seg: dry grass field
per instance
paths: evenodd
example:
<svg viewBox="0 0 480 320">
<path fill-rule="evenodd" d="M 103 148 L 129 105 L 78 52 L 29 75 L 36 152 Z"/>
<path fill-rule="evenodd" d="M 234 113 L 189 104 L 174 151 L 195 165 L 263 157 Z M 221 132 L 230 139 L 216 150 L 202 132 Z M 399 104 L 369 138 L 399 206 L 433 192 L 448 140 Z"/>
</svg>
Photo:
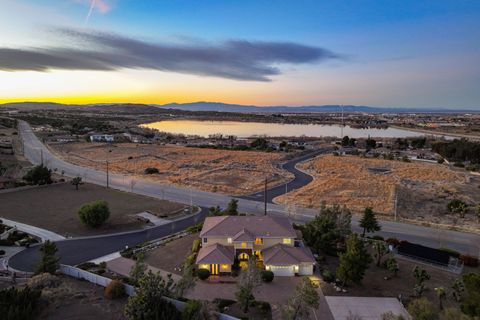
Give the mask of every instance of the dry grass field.
<svg viewBox="0 0 480 320">
<path fill-rule="evenodd" d="M 139 229 L 147 225 L 137 220 L 133 215 L 147 210 L 158 215 L 171 214 L 183 209 L 184 205 L 106 188 L 91 184 L 80 185 L 78 192 L 74 186 L 68 183 L 63 183 L 4 193 L 0 193 L 0 218 L 4 218 L 46 229 L 62 235 L 75 236 L 85 236 Z M 110 216 L 106 223 L 97 229 L 88 228 L 81 223 L 77 215 L 78 211 L 83 204 L 96 200 L 104 200 L 108 202 L 110 210 Z"/>
<path fill-rule="evenodd" d="M 480 225 L 472 212 L 461 220 L 454 216 L 446 213 L 446 206 L 449 201 L 455 198 L 459 198 L 472 205 L 478 204 L 480 200 L 480 194 L 477 181 L 473 180 L 466 182 L 465 173 L 454 171 L 443 165 L 415 162 L 406 162 L 377 159 L 369 159 L 356 156 L 346 156 L 338 157 L 331 155 L 325 155 L 300 164 L 299 168 L 314 176 L 315 180 L 307 186 L 275 199 L 280 203 L 289 203 L 293 201 L 301 206 L 313 208 L 320 207 L 322 200 L 329 204 L 338 204 L 345 205 L 355 212 L 362 212 L 366 206 L 373 207 L 375 212 L 391 217 L 395 206 L 395 192 L 398 198 L 398 213 L 401 218 L 419 222 L 432 223 L 448 226 L 454 226 L 458 223 L 468 227 L 472 230 L 480 230 Z"/>
<path fill-rule="evenodd" d="M 250 151 L 238 151 L 207 149 L 168 145 L 152 145 L 125 143 L 115 144 L 93 143 L 73 143 L 69 144 L 52 146 L 58 155 L 70 162 L 98 169 L 106 170 L 106 160 L 108 156 L 110 170 L 122 174 L 135 175 L 161 182 L 172 183 L 177 185 L 191 187 L 207 191 L 236 195 L 249 194 L 262 189 L 266 174 L 273 184 L 282 183 L 289 177 L 289 173 L 278 168 L 276 164 L 283 160 L 281 154 Z M 153 167 L 159 169 L 159 174 L 145 175 L 144 170 L 149 167 Z"/>
</svg>

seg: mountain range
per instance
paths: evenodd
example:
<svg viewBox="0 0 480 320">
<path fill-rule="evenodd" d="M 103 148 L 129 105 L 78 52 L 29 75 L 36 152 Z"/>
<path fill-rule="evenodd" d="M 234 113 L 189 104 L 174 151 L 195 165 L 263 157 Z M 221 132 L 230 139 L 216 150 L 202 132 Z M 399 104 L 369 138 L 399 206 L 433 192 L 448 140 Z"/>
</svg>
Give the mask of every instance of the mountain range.
<svg viewBox="0 0 480 320">
<path fill-rule="evenodd" d="M 343 108 L 339 105 L 319 105 L 292 107 L 293 106 L 267 106 L 263 107 L 251 105 L 230 104 L 215 102 L 195 102 L 191 103 L 172 103 L 161 105 L 153 105 L 157 107 L 193 111 L 206 111 L 229 112 L 252 113 L 304 113 L 327 112 L 339 112 Z M 386 113 L 454 113 L 479 112 L 480 110 L 464 109 L 421 108 L 398 108 L 343 105 L 344 112 Z"/>
</svg>

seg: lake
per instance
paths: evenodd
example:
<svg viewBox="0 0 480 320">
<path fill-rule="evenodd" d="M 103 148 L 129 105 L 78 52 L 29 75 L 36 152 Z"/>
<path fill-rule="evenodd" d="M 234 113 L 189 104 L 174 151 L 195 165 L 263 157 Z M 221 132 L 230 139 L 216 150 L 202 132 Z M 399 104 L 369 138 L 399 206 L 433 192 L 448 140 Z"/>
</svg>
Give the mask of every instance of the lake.
<svg viewBox="0 0 480 320">
<path fill-rule="evenodd" d="M 341 137 L 341 125 L 303 124 L 292 124 L 270 123 L 251 122 L 229 121 L 213 121 L 191 120 L 168 120 L 140 125 L 140 126 L 174 134 L 195 135 L 206 137 L 213 134 L 233 135 L 242 138 L 258 136 L 277 137 L 283 136 L 296 137 L 304 136 L 315 137 Z M 344 126 L 343 131 L 343 135 L 355 138 L 378 137 L 399 137 L 401 138 L 421 136 L 426 134 L 394 128 L 388 128 L 384 129 L 372 128 L 363 129 L 359 128 L 353 128 L 349 126 Z"/>
</svg>

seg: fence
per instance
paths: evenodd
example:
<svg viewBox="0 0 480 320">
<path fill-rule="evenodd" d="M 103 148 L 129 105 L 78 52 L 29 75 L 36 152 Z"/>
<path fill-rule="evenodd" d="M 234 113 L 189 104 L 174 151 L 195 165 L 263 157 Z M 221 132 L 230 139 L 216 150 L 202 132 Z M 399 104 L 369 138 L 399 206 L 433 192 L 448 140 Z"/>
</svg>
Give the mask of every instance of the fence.
<svg viewBox="0 0 480 320">
<path fill-rule="evenodd" d="M 108 278 L 74 267 L 62 264 L 60 267 L 60 272 L 65 275 L 73 277 L 78 279 L 82 279 L 103 287 L 106 287 L 112 280 Z M 170 302 L 180 311 L 184 310 L 186 306 L 186 302 L 185 302 L 167 297 L 162 297 L 166 300 Z M 135 289 L 132 285 L 124 284 L 125 288 L 125 291 L 128 296 L 131 296 L 135 294 Z M 227 315 L 226 314 L 218 313 L 218 320 L 239 320 L 238 318 Z"/>
</svg>

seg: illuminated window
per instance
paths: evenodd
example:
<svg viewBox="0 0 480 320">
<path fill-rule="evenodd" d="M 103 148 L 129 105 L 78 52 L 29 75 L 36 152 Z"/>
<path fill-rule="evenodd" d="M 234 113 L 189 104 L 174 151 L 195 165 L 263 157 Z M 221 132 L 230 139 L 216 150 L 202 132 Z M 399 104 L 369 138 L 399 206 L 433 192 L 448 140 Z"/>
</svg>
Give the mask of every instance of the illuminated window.
<svg viewBox="0 0 480 320">
<path fill-rule="evenodd" d="M 255 243 L 257 245 L 262 245 L 263 243 L 263 239 L 261 238 L 256 238 Z"/>
<path fill-rule="evenodd" d="M 232 238 L 227 238 L 227 241 L 230 245 L 232 242 Z"/>
<path fill-rule="evenodd" d="M 291 239 L 289 238 L 284 238 L 283 240 L 283 244 L 291 244 Z"/>
<path fill-rule="evenodd" d="M 241 245 L 242 248 L 246 248 L 247 247 L 247 243 L 246 242 L 242 242 Z"/>
<path fill-rule="evenodd" d="M 227 270 L 229 267 L 229 265 L 227 264 L 222 264 L 221 267 L 222 270 Z"/>
</svg>

